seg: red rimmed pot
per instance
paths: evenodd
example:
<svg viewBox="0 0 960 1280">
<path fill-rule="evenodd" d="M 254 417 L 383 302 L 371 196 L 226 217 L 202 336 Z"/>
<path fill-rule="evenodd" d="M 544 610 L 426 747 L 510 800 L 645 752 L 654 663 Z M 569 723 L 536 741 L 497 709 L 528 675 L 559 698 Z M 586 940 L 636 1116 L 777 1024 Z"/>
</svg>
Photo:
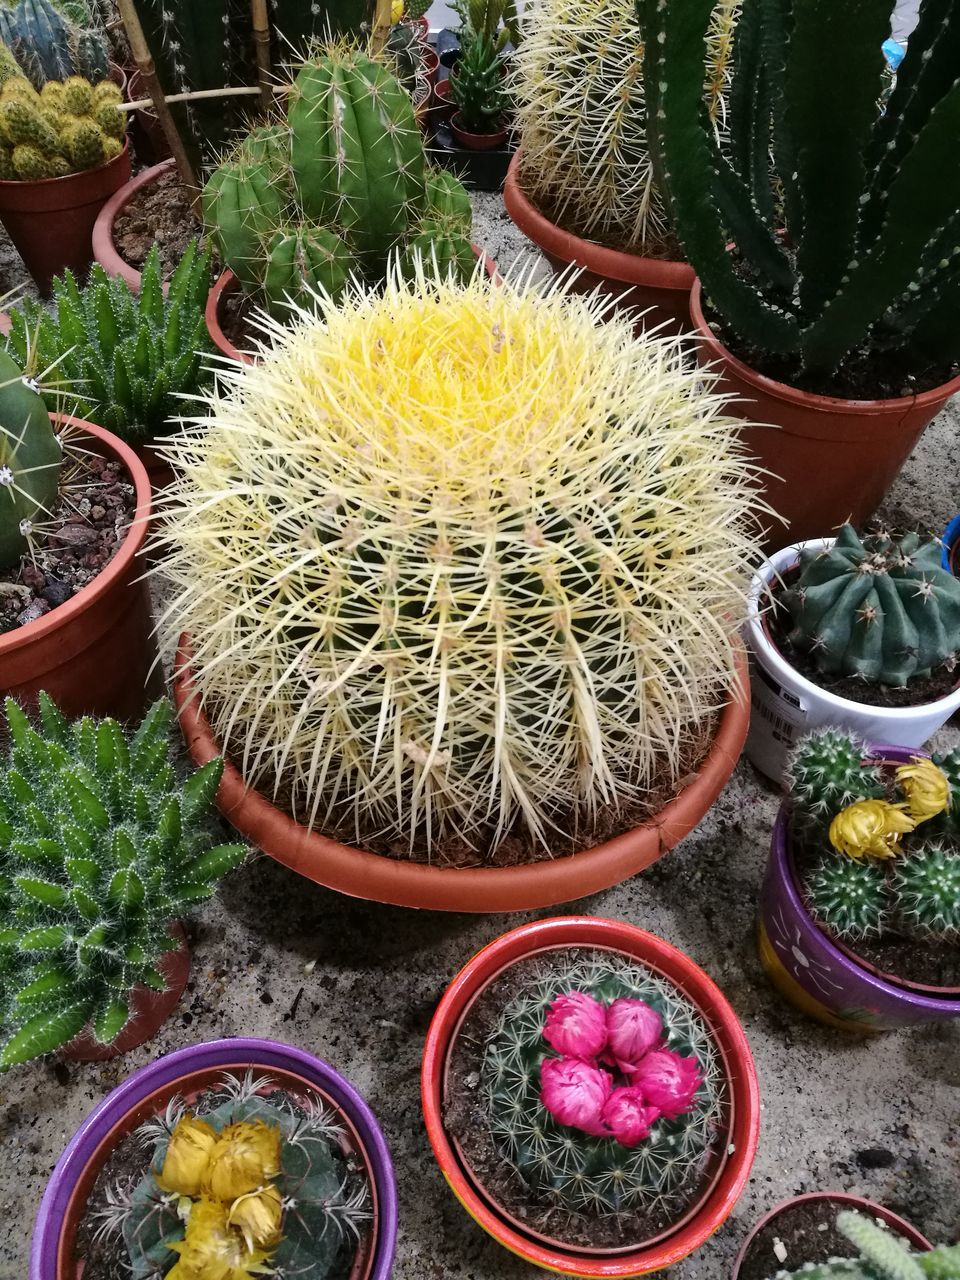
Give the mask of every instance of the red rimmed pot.
<svg viewBox="0 0 960 1280">
<path fill-rule="evenodd" d="M 855 1210 L 871 1218 L 880 1220 L 917 1252 L 928 1252 L 933 1246 L 921 1233 L 903 1218 L 881 1205 L 859 1196 L 842 1192 L 813 1192 L 786 1199 L 762 1216 L 747 1235 L 734 1263 L 731 1280 L 740 1280 L 743 1266 L 761 1234 L 786 1212 L 803 1205 L 833 1207 L 836 1214 L 845 1210 Z M 784 1269 L 797 1272 L 806 1262 L 817 1263 L 828 1259 L 787 1259 L 785 1263 L 773 1255 L 770 1259 L 767 1274 L 772 1275 Z"/>
<path fill-rule="evenodd" d="M 488 133 L 475 133 L 464 128 L 461 112 L 455 109 L 450 118 L 450 128 L 453 138 L 460 147 L 474 151 L 487 151 L 497 149 L 505 144 L 508 131 L 504 128 Z"/>
<path fill-rule="evenodd" d="M 690 302 L 693 324 L 699 338 L 699 360 L 720 375 L 716 391 L 731 397 L 726 410 L 749 423 L 740 433 L 751 455 L 764 471 L 759 495 L 786 523 L 793 542 L 824 536 L 847 521 L 859 527 L 866 522 L 878 507 L 928 424 L 960 388 L 960 377 L 917 395 L 885 400 L 854 400 L 816 395 L 767 378 L 734 356 L 718 339 L 704 316 L 700 280 L 693 285 Z M 783 542 L 783 525 L 772 521 L 766 524 L 767 546 Z"/>
<path fill-rule="evenodd" d="M 122 153 L 98 167 L 61 177 L 31 181 L 0 181 L 0 219 L 42 295 L 49 296 L 52 278 L 68 268 L 76 274 L 84 275 L 92 260 L 92 231 L 101 209 L 110 196 L 130 180 L 131 166 L 129 143 L 125 141 Z"/>
<path fill-rule="evenodd" d="M 89 1027 L 57 1051 L 62 1059 L 81 1062 L 104 1062 L 131 1051 L 152 1039 L 174 1011 L 186 987 L 190 970 L 190 951 L 184 931 L 178 921 L 169 927 L 169 934 L 178 941 L 178 948 L 162 954 L 157 968 L 167 983 L 165 991 L 159 992 L 142 985 L 135 987 L 131 993 L 131 1019 L 113 1041 L 105 1045 L 98 1043 Z"/>
<path fill-rule="evenodd" d="M 140 191 L 156 182 L 175 167 L 174 161 L 169 159 L 144 170 L 114 193 L 99 212 L 92 233 L 93 258 L 109 275 L 122 278 L 135 293 L 140 290 L 141 272 L 124 260 L 117 250 L 114 238 L 114 229 L 117 216 Z M 169 289 L 166 281 L 163 285 L 164 294 Z"/>
<path fill-rule="evenodd" d="M 573 284 L 577 292 L 592 293 L 595 289 L 617 301 L 617 310 L 628 308 L 637 313 L 637 332 L 662 326 L 662 332 L 676 335 L 690 331 L 690 294 L 695 278 L 693 270 L 687 263 L 655 259 L 610 249 L 581 238 L 550 221 L 527 197 L 521 186 L 522 153 L 518 152 L 511 161 L 504 188 L 504 202 L 509 215 L 520 231 L 538 247 L 558 273 L 574 267 L 582 269 Z"/>
<path fill-rule="evenodd" d="M 451 78 L 447 77 L 436 81 L 433 87 L 433 105 L 432 112 L 435 125 L 442 121 L 449 120 L 456 110 L 456 105 L 453 98 Z"/>
<path fill-rule="evenodd" d="M 56 1165 L 40 1205 L 31 1246 L 29 1280 L 81 1280 L 83 1265 L 75 1256 L 78 1229 L 99 1172 L 119 1143 L 144 1121 L 164 1111 L 169 1100 L 178 1095 L 191 1102 L 201 1091 L 219 1082 L 224 1074 L 263 1073 L 273 1087 L 283 1088 L 296 1098 L 319 1100 L 335 1112 L 345 1133 L 346 1149 L 364 1166 L 371 1195 L 371 1225 L 350 1274 L 350 1280 L 389 1280 L 396 1246 L 397 1216 L 396 1184 L 391 1157 L 379 1124 L 365 1101 L 340 1074 L 320 1059 L 304 1051 L 279 1042 L 247 1037 L 197 1044 L 165 1056 L 134 1073 L 108 1095 L 82 1124 Z"/>
<path fill-rule="evenodd" d="M 745 1034 L 728 1002 L 709 977 L 683 953 L 653 934 L 618 921 L 585 916 L 541 920 L 506 933 L 472 958 L 447 989 L 434 1016 L 426 1040 L 421 1071 L 421 1095 L 428 1137 L 444 1178 L 462 1205 L 482 1228 L 508 1250 L 540 1268 L 580 1277 L 634 1277 L 669 1267 L 699 1248 L 727 1219 L 746 1184 L 757 1148 L 760 1106 L 756 1072 Z M 504 971 L 519 962 L 550 951 L 574 948 L 607 949 L 638 961 L 672 983 L 701 1014 L 719 1050 L 729 1103 L 729 1140 L 727 1156 L 706 1195 L 674 1231 L 629 1252 L 587 1253 L 537 1237 L 499 1210 L 490 1197 L 478 1191 L 443 1123 L 447 1065 L 458 1032 L 475 1001 Z"/>
<path fill-rule="evenodd" d="M 406 907 L 472 913 L 511 912 L 553 906 L 583 898 L 634 876 L 669 851 L 697 825 L 725 786 L 742 751 L 749 721 L 746 662 L 742 649 L 737 649 L 737 674 L 709 751 L 693 779 L 656 815 L 641 826 L 579 853 L 525 865 L 489 868 L 447 868 L 391 858 L 341 843 L 305 827 L 248 784 L 235 766 L 227 759 L 216 802 L 224 818 L 259 849 L 308 879 L 353 897 Z M 174 696 L 181 728 L 190 756 L 199 765 L 224 754 L 204 713 L 190 671 L 190 638 L 183 634 L 175 661 Z"/>
<path fill-rule="evenodd" d="M 32 708 L 39 690 L 45 690 L 69 718 L 86 714 L 134 720 L 162 689 L 147 583 L 141 579 L 145 567 L 141 556 L 151 514 L 150 482 L 142 463 L 129 446 L 99 426 L 78 419 L 63 418 L 60 427 L 79 433 L 83 446 L 122 463 L 136 490 L 136 505 L 132 522 L 113 558 L 96 577 L 71 598 L 38 619 L 0 636 L 0 696 L 10 696 Z"/>
</svg>

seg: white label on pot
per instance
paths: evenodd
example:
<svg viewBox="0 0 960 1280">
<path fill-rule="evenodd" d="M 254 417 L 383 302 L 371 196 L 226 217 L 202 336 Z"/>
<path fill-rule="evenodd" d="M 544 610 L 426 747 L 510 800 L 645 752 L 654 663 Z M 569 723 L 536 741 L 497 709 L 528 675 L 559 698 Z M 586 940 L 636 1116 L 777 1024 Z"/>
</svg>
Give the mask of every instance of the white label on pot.
<svg viewBox="0 0 960 1280">
<path fill-rule="evenodd" d="M 757 661 L 751 659 L 751 721 L 747 746 L 747 754 L 754 764 L 770 778 L 781 782 L 787 760 L 792 750 L 806 731 L 807 717 L 806 709 L 796 694 L 783 688 Z"/>
</svg>

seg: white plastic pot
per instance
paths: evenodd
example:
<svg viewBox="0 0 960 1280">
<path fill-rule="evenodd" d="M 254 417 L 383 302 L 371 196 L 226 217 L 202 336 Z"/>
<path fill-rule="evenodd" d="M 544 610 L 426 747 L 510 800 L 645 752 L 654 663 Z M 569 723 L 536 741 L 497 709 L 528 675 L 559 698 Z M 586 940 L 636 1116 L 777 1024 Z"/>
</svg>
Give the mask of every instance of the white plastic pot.
<svg viewBox="0 0 960 1280">
<path fill-rule="evenodd" d="M 960 708 L 960 686 L 935 702 L 910 707 L 888 708 L 853 702 L 822 689 L 795 670 L 774 645 L 763 625 L 763 616 L 770 606 L 768 587 L 777 575 L 783 575 L 798 562 L 802 549 L 830 547 L 835 539 L 825 538 L 794 544 L 774 554 L 758 571 L 751 584 L 745 633 L 751 661 L 751 723 L 745 751 L 752 763 L 769 778 L 782 783 L 786 761 L 800 737 L 819 727 L 838 726 L 871 742 L 919 748 Z"/>
</svg>

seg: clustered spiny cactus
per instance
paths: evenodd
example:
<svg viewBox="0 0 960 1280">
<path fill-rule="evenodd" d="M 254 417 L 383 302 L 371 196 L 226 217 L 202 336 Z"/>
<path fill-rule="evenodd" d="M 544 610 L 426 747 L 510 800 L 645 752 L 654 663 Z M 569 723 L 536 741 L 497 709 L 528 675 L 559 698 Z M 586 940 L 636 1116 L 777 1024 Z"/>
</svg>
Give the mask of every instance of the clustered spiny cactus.
<svg viewBox="0 0 960 1280">
<path fill-rule="evenodd" d="M 86 3 L 58 3 L 53 0 L 5 0 L 0 6 L 0 42 L 9 51 L 22 73 L 40 90 L 47 81 L 58 81 L 79 75 L 95 83 L 105 79 L 108 72 L 109 49 L 99 12 Z"/>
<path fill-rule="evenodd" d="M 46 406 L 31 380 L 24 376 L 21 369 L 6 352 L 0 351 L 0 570 L 15 564 L 30 546 L 45 517 L 51 517 L 57 496 L 63 455 L 63 449 L 53 430 Z"/>
<path fill-rule="evenodd" d="M 116 108 L 123 98 L 120 88 L 106 79 L 94 87 L 84 78 L 75 76 L 63 81 L 48 81 L 38 93 L 26 79 L 11 77 L 4 82 L 0 94 L 0 179 L 28 181 L 62 177 L 72 173 L 97 167 L 122 154 L 125 118 Z"/>
<path fill-rule="evenodd" d="M 825 1263 L 809 1264 L 794 1272 L 778 1272 L 777 1280 L 862 1280 L 960 1280 L 960 1246 L 938 1246 L 927 1252 L 912 1253 L 898 1236 L 889 1229 L 857 1212 L 845 1211 L 837 1216 L 837 1227 L 859 1251 L 860 1257 L 833 1259 Z"/>
<path fill-rule="evenodd" d="M 43 731 L 34 730 L 13 700 L 6 700 L 6 726 L 12 745 L 9 760 L 0 767 L 0 1046 L 0 1067 L 6 1068 L 58 1048 L 90 1023 L 98 1043 L 110 1043 L 129 1021 L 129 992 L 140 983 L 162 991 L 166 985 L 156 966 L 164 952 L 178 946 L 167 931 L 170 923 L 214 892 L 218 878 L 244 861 L 245 847 L 233 845 L 210 846 L 198 824 L 214 798 L 223 763 L 213 760 L 179 787 L 169 762 L 169 703 L 157 702 L 130 738 L 116 721 L 85 718 L 69 725 L 44 693 L 38 697 Z"/>
</svg>

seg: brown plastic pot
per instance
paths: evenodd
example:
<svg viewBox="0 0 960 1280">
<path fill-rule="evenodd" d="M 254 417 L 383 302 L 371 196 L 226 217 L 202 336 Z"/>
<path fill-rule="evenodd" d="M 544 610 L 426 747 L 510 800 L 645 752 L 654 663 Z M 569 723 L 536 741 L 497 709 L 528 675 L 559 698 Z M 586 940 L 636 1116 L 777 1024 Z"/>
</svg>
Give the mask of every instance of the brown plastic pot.
<svg viewBox="0 0 960 1280">
<path fill-rule="evenodd" d="M 111 195 L 130 180 L 131 172 L 129 144 L 125 141 L 123 153 L 101 166 L 63 177 L 33 181 L 0 181 L 0 219 L 41 293 L 48 297 L 52 278 L 68 268 L 76 274 L 84 274 L 92 261 L 92 231 L 100 210 Z"/>
<path fill-rule="evenodd" d="M 617 310 L 629 309 L 635 313 L 637 333 L 662 326 L 662 332 L 676 335 L 690 330 L 690 292 L 695 279 L 693 269 L 684 262 L 660 260 L 607 248 L 576 236 L 553 223 L 536 208 L 523 192 L 520 180 L 521 155 L 518 151 L 510 163 L 504 188 L 504 201 L 508 214 L 524 235 L 538 246 L 555 270 L 559 272 L 575 267 L 583 269 L 571 285 L 579 293 L 591 293 L 596 289 L 617 300 Z"/>
<path fill-rule="evenodd" d="M 787 524 L 790 537 L 785 539 L 782 525 L 766 517 L 767 548 L 826 536 L 847 521 L 861 527 L 876 510 L 925 429 L 951 396 L 960 391 L 960 376 L 927 392 L 888 400 L 851 400 L 813 394 L 769 379 L 738 359 L 719 341 L 703 315 L 700 280 L 694 284 L 690 301 L 692 320 L 700 340 L 700 360 L 719 374 L 718 392 L 731 397 L 727 411 L 751 424 L 740 433 L 750 453 L 766 471 L 759 494 Z"/>
<path fill-rule="evenodd" d="M 135 293 L 140 290 L 141 272 L 124 260 L 117 250 L 114 238 L 114 227 L 117 216 L 144 187 L 151 185 L 174 167 L 174 161 L 170 159 L 142 171 L 113 194 L 100 211 L 93 228 L 92 237 L 93 258 L 109 275 L 122 278 Z M 165 281 L 162 286 L 165 294 L 169 288 Z"/>
<path fill-rule="evenodd" d="M 461 111 L 455 111 L 450 118 L 450 128 L 452 136 L 459 146 L 469 150 L 478 151 L 494 150 L 504 145 L 507 137 L 507 129 L 502 129 L 489 133 L 475 133 L 463 128 Z"/>
<path fill-rule="evenodd" d="M 167 983 L 167 989 L 161 993 L 142 985 L 133 988 L 131 995 L 131 1019 L 115 1039 L 107 1045 L 98 1043 L 89 1027 L 60 1049 L 59 1056 L 63 1059 L 82 1062 L 104 1062 L 131 1051 L 152 1039 L 174 1011 L 186 987 L 190 970 L 190 950 L 182 925 L 177 921 L 169 926 L 169 933 L 179 942 L 178 949 L 162 953 L 158 968 Z"/>
<path fill-rule="evenodd" d="M 743 1263 L 758 1234 L 783 1212 L 803 1203 L 828 1201 L 835 1204 L 838 1212 L 848 1209 L 860 1211 L 866 1216 L 879 1219 L 917 1251 L 928 1252 L 933 1246 L 925 1237 L 903 1218 L 883 1206 L 859 1196 L 842 1192 L 815 1192 L 788 1198 L 777 1205 L 757 1221 L 744 1241 L 734 1263 L 731 1280 L 739 1280 Z M 771 1263 L 770 1275 L 788 1265 L 791 1272 L 800 1270 L 804 1260 L 788 1260 L 787 1264 Z"/>
<path fill-rule="evenodd" d="M 574 901 L 630 878 L 667 853 L 696 826 L 724 788 L 742 751 L 749 720 L 747 668 L 742 647 L 736 653 L 737 675 L 711 747 L 698 772 L 659 813 L 640 826 L 583 852 L 520 866 L 489 868 L 447 868 L 391 858 L 343 844 L 305 827 L 245 782 L 238 769 L 227 759 L 217 798 L 219 810 L 234 828 L 264 852 L 309 879 L 353 897 L 406 907 L 476 913 L 530 910 Z M 174 697 L 188 752 L 198 765 L 224 754 L 202 709 L 190 672 L 190 640 L 183 634 L 175 663 Z"/>
<path fill-rule="evenodd" d="M 73 418 L 64 418 L 62 425 L 86 437 L 83 445 L 122 462 L 136 489 L 136 506 L 133 521 L 115 555 L 98 576 L 68 601 L 36 620 L 0 636 L 0 696 L 10 695 L 28 707 L 35 705 L 37 693 L 44 689 L 67 716 L 111 715 L 125 721 L 137 718 L 162 687 L 153 631 L 149 591 L 146 582 L 140 580 L 145 568 L 141 554 L 151 513 L 150 483 L 145 469 L 131 448 L 101 427 Z"/>
</svg>

